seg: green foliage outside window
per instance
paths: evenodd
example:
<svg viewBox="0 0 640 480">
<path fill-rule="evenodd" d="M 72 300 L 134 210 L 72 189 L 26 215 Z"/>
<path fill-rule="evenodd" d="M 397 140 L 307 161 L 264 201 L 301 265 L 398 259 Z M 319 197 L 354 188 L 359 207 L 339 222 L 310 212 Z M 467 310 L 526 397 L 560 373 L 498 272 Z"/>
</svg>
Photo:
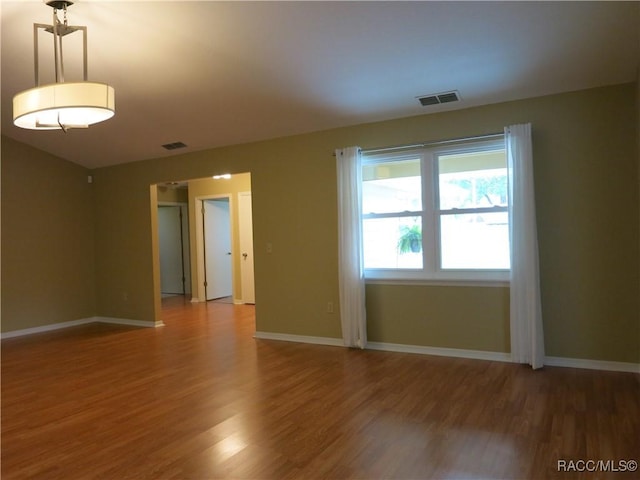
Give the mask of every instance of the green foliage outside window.
<svg viewBox="0 0 640 480">
<path fill-rule="evenodd" d="M 422 233 L 420 225 L 406 226 L 400 226 L 400 236 L 398 242 L 398 251 L 402 254 L 411 252 L 416 253 L 422 251 Z"/>
</svg>

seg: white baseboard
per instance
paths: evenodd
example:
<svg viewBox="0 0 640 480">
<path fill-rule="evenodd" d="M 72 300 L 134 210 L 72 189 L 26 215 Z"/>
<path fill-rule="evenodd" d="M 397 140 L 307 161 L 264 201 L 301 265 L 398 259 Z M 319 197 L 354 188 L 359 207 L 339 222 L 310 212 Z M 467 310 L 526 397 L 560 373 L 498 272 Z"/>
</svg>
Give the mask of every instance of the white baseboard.
<svg viewBox="0 0 640 480">
<path fill-rule="evenodd" d="M 292 342 L 313 344 L 331 346 L 337 346 L 344 347 L 343 340 L 338 338 L 323 337 L 307 336 L 288 334 L 277 333 L 256 331 L 254 337 L 255 338 L 260 339 L 284 341 Z"/>
<path fill-rule="evenodd" d="M 0 338 L 4 339 L 47 332 L 91 323 L 96 322 L 92 316 L 91 318 L 87 318 L 64 322 L 23 329 L 6 332 L 0 334 Z"/>
<path fill-rule="evenodd" d="M 640 373 L 640 364 L 622 362 L 582 359 L 559 357 L 545 357 L 545 365 L 552 366 L 587 369 L 596 370 L 614 371 L 636 373 Z"/>
<path fill-rule="evenodd" d="M 365 349 L 384 351 L 433 355 L 487 360 L 509 362 L 511 361 L 510 354 L 505 353 L 443 348 L 398 344 L 374 342 L 368 342 Z M 262 339 L 275 340 L 322 345 L 344 347 L 344 343 L 342 339 L 336 338 L 307 336 L 256 331 L 254 338 Z"/>
<path fill-rule="evenodd" d="M 366 348 L 372 350 L 452 357 L 503 362 L 511 363 L 511 353 L 447 348 L 376 342 L 368 342 Z M 552 366 L 598 370 L 640 373 L 640 364 L 610 361 L 606 361 L 557 357 L 545 357 L 545 365 Z M 331 346 L 344 346 L 343 339 L 286 334 L 256 331 L 255 338 L 260 339 L 275 340 Z"/>
<path fill-rule="evenodd" d="M 161 327 L 165 325 L 162 321 L 148 321 L 127 319 L 111 317 L 94 317 L 94 322 L 125 325 L 140 327 L 155 328 Z"/>
<path fill-rule="evenodd" d="M 126 325 L 140 327 L 155 328 L 164 326 L 164 322 L 160 321 L 156 322 L 109 317 L 90 317 L 87 318 L 52 324 L 1 333 L 0 338 L 5 339 L 47 332 L 57 330 L 93 323 L 104 323 Z"/>
<path fill-rule="evenodd" d="M 365 349 L 383 351 L 452 357 L 505 362 L 511 362 L 510 353 L 447 348 L 377 342 L 369 342 Z M 0 334 L 0 339 L 5 339 L 57 330 L 93 323 L 104 323 L 125 325 L 148 328 L 157 328 L 165 325 L 162 321 L 148 321 L 108 317 L 91 317 L 7 332 Z M 545 357 L 545 365 L 549 366 L 635 373 L 640 373 L 640 364 L 623 362 L 557 357 Z M 254 337 L 258 339 L 274 340 L 321 345 L 345 347 L 342 339 L 329 337 L 319 337 L 256 331 Z"/>
<path fill-rule="evenodd" d="M 192 297 L 191 299 L 191 303 L 203 303 L 207 301 L 208 300 L 201 300 L 196 297 Z M 240 299 L 236 299 L 234 298 L 232 302 L 235 305 L 244 305 L 245 303 Z"/>
<path fill-rule="evenodd" d="M 366 347 L 367 349 L 394 352 L 441 356 L 461 358 L 484 360 L 506 362 L 511 362 L 511 357 L 510 353 L 460 349 L 436 347 L 390 343 L 372 342 L 368 342 Z"/>
</svg>

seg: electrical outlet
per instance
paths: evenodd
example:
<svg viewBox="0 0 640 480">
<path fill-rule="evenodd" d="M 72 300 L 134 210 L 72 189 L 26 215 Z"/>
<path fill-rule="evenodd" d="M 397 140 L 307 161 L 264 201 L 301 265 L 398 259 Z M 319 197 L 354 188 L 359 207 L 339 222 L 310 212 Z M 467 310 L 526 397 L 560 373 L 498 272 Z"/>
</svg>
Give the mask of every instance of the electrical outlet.
<svg viewBox="0 0 640 480">
<path fill-rule="evenodd" d="M 269 241 L 266 245 L 266 253 L 271 254 L 273 250 L 272 243 L 270 242 Z"/>
<path fill-rule="evenodd" d="M 332 314 L 334 313 L 334 304 L 332 301 L 328 301 L 327 304 L 327 313 Z"/>
</svg>

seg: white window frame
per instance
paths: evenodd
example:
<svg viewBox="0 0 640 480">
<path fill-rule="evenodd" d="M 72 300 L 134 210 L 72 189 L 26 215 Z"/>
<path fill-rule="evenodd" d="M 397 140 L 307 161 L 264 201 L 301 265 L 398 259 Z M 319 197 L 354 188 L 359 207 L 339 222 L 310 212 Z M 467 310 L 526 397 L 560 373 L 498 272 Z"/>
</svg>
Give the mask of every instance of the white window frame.
<svg viewBox="0 0 640 480">
<path fill-rule="evenodd" d="M 369 283 L 460 285 L 504 286 L 509 284 L 510 269 L 443 269 L 439 266 L 441 262 L 440 235 L 440 216 L 450 214 L 451 210 L 439 210 L 439 192 L 438 155 L 506 149 L 504 136 L 492 139 L 453 142 L 442 145 L 425 146 L 393 152 L 363 153 L 362 162 L 363 166 L 404 160 L 419 157 L 421 165 L 422 189 L 422 211 L 402 212 L 400 216 L 417 216 L 422 218 L 423 244 L 423 268 L 412 269 L 378 268 L 365 268 L 365 280 Z M 508 207 L 480 208 L 469 209 L 469 213 L 482 211 L 499 212 L 507 211 Z M 398 217 L 395 213 L 361 215 L 361 222 L 366 218 Z M 457 212 L 466 214 L 466 209 Z"/>
</svg>

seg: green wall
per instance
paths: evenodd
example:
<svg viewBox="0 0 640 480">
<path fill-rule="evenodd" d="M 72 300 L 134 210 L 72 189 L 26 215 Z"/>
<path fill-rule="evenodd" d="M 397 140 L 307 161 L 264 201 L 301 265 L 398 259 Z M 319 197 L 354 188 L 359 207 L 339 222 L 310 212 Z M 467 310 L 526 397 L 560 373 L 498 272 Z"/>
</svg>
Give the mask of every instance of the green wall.
<svg viewBox="0 0 640 480">
<path fill-rule="evenodd" d="M 340 337 L 340 315 L 326 312 L 327 301 L 338 303 L 335 148 L 356 145 L 366 148 L 477 135 L 502 131 L 506 124 L 532 122 L 545 340 L 549 356 L 630 362 L 640 362 L 640 269 L 638 123 L 635 83 L 356 126 L 115 166 L 93 171 L 94 183 L 96 315 L 156 321 L 159 317 L 157 296 L 154 290 L 158 268 L 153 243 L 151 184 L 209 176 L 214 174 L 250 172 L 253 197 L 257 327 L 259 331 L 330 337 Z M 480 287 L 367 285 L 370 341 L 508 352 L 508 290 L 503 287 Z"/>
<path fill-rule="evenodd" d="M 179 188 L 175 188 L 171 186 L 163 185 L 157 185 L 157 198 L 159 203 L 188 203 L 188 190 L 186 186 Z"/>
<path fill-rule="evenodd" d="M 1 167 L 2 193 L 1 287 L 2 328 L 4 332 L 92 317 L 96 311 L 92 189 L 87 178 L 89 170 L 2 136 L 2 163 Z"/>
<path fill-rule="evenodd" d="M 509 288 L 484 287 L 486 288 L 470 287 L 431 286 L 427 288 L 414 285 L 387 285 L 371 284 L 366 287 L 366 305 L 368 321 L 368 335 L 370 341 L 382 341 L 390 343 L 499 352 L 509 352 Z M 470 306 L 475 310 L 471 313 Z"/>
</svg>

